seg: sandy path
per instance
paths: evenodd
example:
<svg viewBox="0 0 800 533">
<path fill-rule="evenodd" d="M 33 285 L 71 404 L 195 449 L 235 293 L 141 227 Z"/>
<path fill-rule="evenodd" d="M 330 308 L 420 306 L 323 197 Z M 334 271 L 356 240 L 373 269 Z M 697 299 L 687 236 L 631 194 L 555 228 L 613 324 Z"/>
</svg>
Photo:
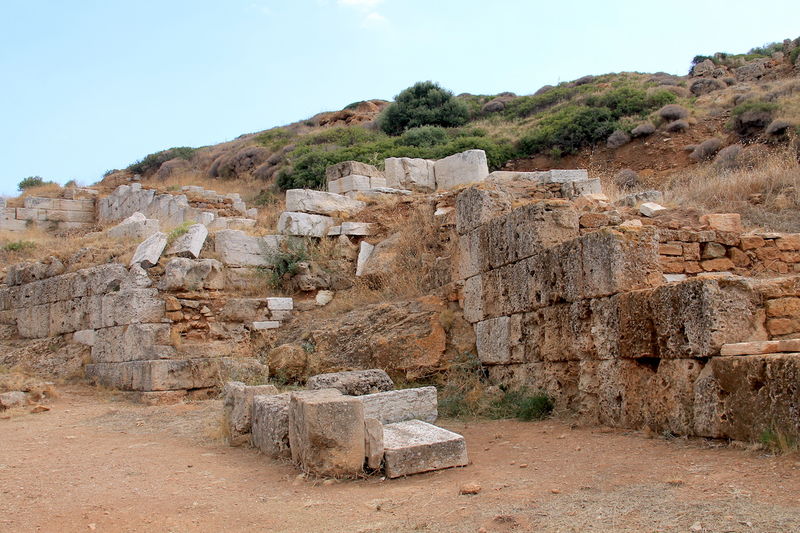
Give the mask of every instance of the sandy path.
<svg viewBox="0 0 800 533">
<path fill-rule="evenodd" d="M 647 439 L 643 435 L 596 428 L 573 428 L 561 421 L 530 423 L 499 421 L 465 423 L 446 421 L 442 425 L 466 435 L 472 466 L 390 481 L 376 479 L 332 484 L 298 478 L 292 465 L 274 463 L 251 449 L 231 449 L 214 439 L 221 402 L 215 401 L 164 407 L 142 407 L 86 388 L 68 388 L 51 404 L 52 410 L 42 414 L 14 413 L 0 420 L 0 531 L 327 531 L 532 531 L 800 531 L 800 457 L 775 457 L 694 440 Z M 459 496 L 460 484 L 479 483 L 483 490 L 476 496 Z"/>
</svg>

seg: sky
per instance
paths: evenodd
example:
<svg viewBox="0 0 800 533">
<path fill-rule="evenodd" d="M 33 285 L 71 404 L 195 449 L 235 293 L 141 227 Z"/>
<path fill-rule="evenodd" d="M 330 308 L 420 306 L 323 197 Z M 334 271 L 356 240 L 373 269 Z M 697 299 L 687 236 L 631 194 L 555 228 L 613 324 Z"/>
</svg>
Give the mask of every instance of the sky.
<svg viewBox="0 0 800 533">
<path fill-rule="evenodd" d="M 799 37 L 800 1 L 773 0 L 762 10 L 749 1 L 644 1 L 391 0 L 0 0 L 0 194 L 15 194 L 18 181 L 34 174 L 58 182 L 95 183 L 107 169 L 122 168 L 150 153 L 174 146 L 202 146 L 227 141 L 240 135 L 305 119 L 319 112 L 339 109 L 354 101 L 376 98 L 389 99 L 418 80 L 434 80 L 457 94 L 533 93 L 541 86 L 593 74 L 623 71 L 687 73 L 692 56 L 720 51 L 741 52 L 766 42 Z"/>
</svg>

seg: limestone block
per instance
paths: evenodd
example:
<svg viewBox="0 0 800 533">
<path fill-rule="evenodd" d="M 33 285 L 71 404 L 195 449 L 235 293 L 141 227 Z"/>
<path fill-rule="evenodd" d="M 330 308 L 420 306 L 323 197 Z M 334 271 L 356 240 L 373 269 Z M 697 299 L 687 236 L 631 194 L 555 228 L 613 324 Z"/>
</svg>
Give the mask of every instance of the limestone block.
<svg viewBox="0 0 800 533">
<path fill-rule="evenodd" d="M 219 361 L 208 359 L 192 359 L 172 360 L 166 359 L 115 363 L 98 363 L 86 364 L 85 369 L 87 378 L 101 385 L 122 390 L 150 391 L 193 389 L 213 387 L 218 384 Z"/>
<path fill-rule="evenodd" d="M 381 177 L 370 177 L 370 189 L 368 190 L 373 190 L 387 187 L 387 183 L 385 178 Z"/>
<path fill-rule="evenodd" d="M 201 224 L 193 224 L 187 229 L 186 233 L 176 238 L 167 250 L 166 255 L 175 255 L 180 257 L 193 258 L 198 258 L 208 234 L 207 228 Z"/>
<path fill-rule="evenodd" d="M 552 169 L 550 172 L 549 182 L 554 183 L 579 182 L 588 180 L 588 171 L 584 169 Z"/>
<path fill-rule="evenodd" d="M 103 328 L 95 330 L 95 337 L 91 352 L 91 359 L 93 363 L 115 363 L 144 360 L 168 359 L 175 356 L 176 352 L 175 348 L 170 345 L 170 324 L 130 324 L 132 325 Z"/>
<path fill-rule="evenodd" d="M 727 213 L 725 214 L 709 214 L 701 216 L 700 221 L 702 224 L 706 224 L 710 229 L 727 232 L 742 233 L 744 230 L 741 221 L 741 215 L 737 213 Z"/>
<path fill-rule="evenodd" d="M 223 289 L 225 282 L 222 263 L 214 259 L 192 259 L 180 257 L 170 259 L 166 265 L 164 274 L 159 284 L 159 289 L 166 291 L 174 291 L 185 290 L 190 291 L 206 289 L 215 290 Z"/>
<path fill-rule="evenodd" d="M 374 246 L 363 240 L 360 244 L 359 252 L 357 260 L 356 276 L 360 276 L 363 275 L 364 269 L 366 264 L 374 250 Z"/>
<path fill-rule="evenodd" d="M 18 220 L 15 218 L 0 218 L 0 231 L 25 231 L 30 229 L 29 221 L 23 220 Z"/>
<path fill-rule="evenodd" d="M 267 307 L 272 311 L 289 311 L 293 310 L 294 306 L 294 302 L 292 298 L 276 297 L 268 297 L 266 299 Z"/>
<path fill-rule="evenodd" d="M 228 429 L 228 443 L 232 446 L 239 446 L 247 442 L 250 438 L 254 397 L 279 394 L 277 388 L 273 385 L 265 385 L 247 386 L 244 382 L 231 381 L 226 383 L 223 389 L 224 404 L 224 414 Z"/>
<path fill-rule="evenodd" d="M 434 162 L 429 160 L 416 158 L 397 158 L 394 157 L 385 159 L 385 166 L 386 186 L 394 188 L 403 187 L 428 192 L 436 190 L 436 183 L 434 169 Z"/>
<path fill-rule="evenodd" d="M 360 222 L 343 222 L 340 227 L 340 234 L 351 236 L 367 236 L 373 234 L 373 224 Z"/>
<path fill-rule="evenodd" d="M 45 219 L 49 221 L 66 222 L 72 222 L 91 223 L 95 221 L 94 213 L 90 211 L 77 211 L 55 210 L 45 210 Z"/>
<path fill-rule="evenodd" d="M 242 230 L 254 228 L 256 224 L 256 220 L 250 218 L 232 217 L 214 217 L 206 226 L 210 231 L 231 230 Z"/>
<path fill-rule="evenodd" d="M 361 175 L 348 175 L 338 180 L 343 193 L 342 194 L 358 191 L 365 191 L 370 189 L 371 187 L 370 177 Z"/>
<path fill-rule="evenodd" d="M 36 305 L 28 307 L 21 307 L 14 310 L 14 316 L 20 337 L 27 338 L 41 338 L 48 337 L 50 332 L 50 305 L 47 304 L 43 305 Z"/>
<path fill-rule="evenodd" d="M 434 386 L 394 390 L 358 396 L 364 406 L 365 417 L 377 419 L 383 424 L 387 424 L 416 419 L 428 422 L 435 422 L 438 416 L 437 391 Z"/>
<path fill-rule="evenodd" d="M 767 431 L 796 440 L 800 434 L 800 421 L 797 416 L 797 410 L 800 403 L 800 388 L 796 387 L 800 379 L 800 353 L 715 357 L 710 360 L 695 383 L 694 412 L 695 433 L 701 436 L 749 441 L 757 440 Z"/>
<path fill-rule="evenodd" d="M 486 155 L 483 150 L 469 150 L 464 152 L 452 155 L 435 162 L 434 167 L 437 190 L 444 190 L 451 189 L 457 186 L 481 181 L 485 180 L 489 173 Z"/>
<path fill-rule="evenodd" d="M 281 323 L 278 321 L 258 321 L 256 322 L 252 322 L 252 328 L 255 330 L 261 330 L 276 329 L 280 327 Z"/>
<path fill-rule="evenodd" d="M 306 189 L 291 189 L 286 191 L 286 210 L 290 212 L 299 212 L 323 215 L 341 216 L 343 215 L 350 216 L 354 215 L 366 207 L 365 203 L 357 200 L 353 200 L 342 195 L 333 193 Z"/>
<path fill-rule="evenodd" d="M 486 247 L 481 245 L 480 239 L 481 235 L 480 229 L 476 229 L 471 232 L 463 235 L 459 235 L 458 240 L 459 243 L 456 267 L 455 279 L 466 279 L 479 274 L 483 271 L 483 265 L 488 263 L 488 259 L 485 259 L 484 254 Z"/>
<path fill-rule="evenodd" d="M 396 233 L 374 246 L 366 261 L 361 267 L 360 274 L 357 270 L 357 275 L 366 276 L 378 276 L 390 274 L 397 266 L 397 262 L 402 244 L 403 235 L 400 233 Z"/>
<path fill-rule="evenodd" d="M 380 369 L 373 369 L 320 374 L 310 377 L 307 382 L 307 389 L 311 390 L 326 389 L 335 389 L 346 395 L 357 396 L 393 390 L 394 386 L 393 382 L 386 372 Z"/>
<path fill-rule="evenodd" d="M 130 265 L 138 264 L 145 268 L 151 268 L 157 264 L 167 244 L 167 235 L 161 232 L 157 232 L 146 239 L 138 246 L 131 261 Z"/>
<path fill-rule="evenodd" d="M 19 220 L 32 221 L 42 221 L 47 220 L 47 215 L 45 210 L 41 209 L 16 208 L 15 218 Z"/>
<path fill-rule="evenodd" d="M 369 177 L 384 177 L 383 173 L 375 167 L 371 165 L 355 161 L 347 161 L 326 167 L 326 179 L 328 183 L 346 176 L 355 175 L 359 175 Z"/>
<path fill-rule="evenodd" d="M 263 453 L 273 458 L 291 458 L 291 453 L 289 443 L 289 403 L 291 393 L 285 393 L 265 396 L 261 395 L 254 396 L 253 400 L 251 430 L 251 443 Z"/>
<path fill-rule="evenodd" d="M 49 337 L 91 328 L 93 325 L 90 321 L 89 315 L 90 311 L 86 308 L 90 301 L 88 298 L 78 298 L 70 300 L 60 301 L 52 303 L 47 306 L 49 310 Z"/>
<path fill-rule="evenodd" d="M 524 361 L 524 340 L 522 336 L 522 318 L 520 314 L 509 316 L 503 316 L 478 322 L 475 326 L 477 353 L 482 364 L 505 364 L 520 363 Z"/>
<path fill-rule="evenodd" d="M 154 323 L 159 322 L 164 318 L 165 304 L 163 300 L 159 298 L 157 289 L 134 289 L 123 291 L 113 292 L 100 297 L 100 325 L 92 324 L 93 327 L 108 327 L 138 323 Z"/>
<path fill-rule="evenodd" d="M 460 435 L 418 420 L 410 420 L 384 426 L 384 452 L 385 470 L 387 477 L 394 478 L 434 470 L 467 465 L 468 459 L 465 439 Z"/>
<path fill-rule="evenodd" d="M 328 192 L 336 194 L 342 194 L 346 192 L 343 187 L 341 179 L 335 179 L 337 180 L 332 180 L 327 183 Z"/>
<path fill-rule="evenodd" d="M 73 335 L 73 341 L 77 343 L 82 344 L 89 346 L 93 346 L 95 342 L 96 334 L 95 330 L 91 329 L 76 331 Z"/>
<path fill-rule="evenodd" d="M 485 315 L 484 310 L 484 303 L 483 282 L 482 275 L 477 275 L 465 280 L 463 294 L 463 310 L 465 319 L 469 322 L 474 324 L 484 319 Z"/>
<path fill-rule="evenodd" d="M 384 451 L 383 434 L 383 425 L 377 419 L 371 418 L 365 418 L 365 450 L 367 467 L 373 470 L 377 470 L 381 468 L 383 460 Z"/>
<path fill-rule="evenodd" d="M 238 298 L 228 300 L 219 313 L 219 318 L 224 321 L 243 322 L 259 321 L 266 320 L 269 316 L 269 312 L 266 299 L 262 298 Z"/>
<path fill-rule="evenodd" d="M 26 405 L 28 401 L 28 395 L 22 391 L 8 391 L 0 394 L 0 411 L 12 408 Z"/>
<path fill-rule="evenodd" d="M 646 202 L 641 204 L 639 208 L 639 212 L 643 215 L 647 217 L 653 217 L 658 215 L 667 211 L 667 209 L 659 204 L 652 202 Z"/>
<path fill-rule="evenodd" d="M 515 171 L 494 171 L 487 176 L 487 181 L 498 183 L 506 183 L 516 181 L 523 181 L 535 183 L 548 183 L 550 180 L 550 171 L 521 172 Z"/>
<path fill-rule="evenodd" d="M 215 233 L 215 251 L 225 265 L 236 266 L 267 266 L 271 255 L 275 254 L 286 237 L 274 235 L 259 237 L 250 236 L 240 230 L 223 230 Z"/>
<path fill-rule="evenodd" d="M 326 236 L 329 229 L 335 225 L 333 218 L 326 216 L 295 212 L 286 211 L 281 214 L 278 221 L 278 231 L 284 235 L 288 235 L 314 237 L 322 237 Z"/>
<path fill-rule="evenodd" d="M 507 194 L 497 190 L 471 187 L 460 192 L 456 198 L 456 227 L 459 234 L 463 235 L 471 232 L 495 217 L 510 211 L 512 204 L 512 198 Z"/>
<path fill-rule="evenodd" d="M 324 390 L 297 392 L 291 394 L 289 409 L 289 437 L 292 459 L 306 471 L 319 475 L 330 476 L 356 476 L 362 472 L 366 455 L 365 446 L 365 427 L 364 406 L 357 397 L 343 396 L 337 391 L 328 389 Z"/>
<path fill-rule="evenodd" d="M 582 196 L 596 194 L 602 194 L 602 185 L 599 178 L 589 180 L 573 182 L 573 186 L 574 196 Z"/>
</svg>

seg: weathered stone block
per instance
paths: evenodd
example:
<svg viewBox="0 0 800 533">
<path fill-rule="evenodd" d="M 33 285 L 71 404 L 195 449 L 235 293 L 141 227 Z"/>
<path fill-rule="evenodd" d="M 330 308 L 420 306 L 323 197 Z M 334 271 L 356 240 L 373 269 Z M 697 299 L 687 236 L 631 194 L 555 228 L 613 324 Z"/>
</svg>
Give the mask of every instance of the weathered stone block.
<svg viewBox="0 0 800 533">
<path fill-rule="evenodd" d="M 524 340 L 522 330 L 522 314 L 516 314 L 511 316 L 504 316 L 479 322 L 475 326 L 477 351 L 480 361 L 484 364 L 505 364 L 520 363 L 524 361 L 525 354 L 524 349 Z"/>
<path fill-rule="evenodd" d="M 166 254 L 189 258 L 198 258 L 208 234 L 207 228 L 201 224 L 193 224 L 188 229 L 186 233 L 176 238 L 172 244 L 167 250 Z"/>
<path fill-rule="evenodd" d="M 306 471 L 319 475 L 330 476 L 356 476 L 362 472 L 366 455 L 365 446 L 365 427 L 364 406 L 357 397 L 342 396 L 339 391 L 323 390 L 292 393 L 289 406 L 289 436 L 292 459 Z"/>
<path fill-rule="evenodd" d="M 298 212 L 337 216 L 344 215 L 351 216 L 362 210 L 366 207 L 365 203 L 360 201 L 351 199 L 341 195 L 332 193 L 307 189 L 291 189 L 286 191 L 286 210 L 290 212 Z"/>
<path fill-rule="evenodd" d="M 487 161 L 485 152 L 482 150 L 469 150 L 464 152 L 452 155 L 435 162 L 434 169 L 436 180 L 436 186 L 437 190 L 444 190 L 451 189 L 459 185 L 468 184 L 485 180 L 489 174 Z"/>
<path fill-rule="evenodd" d="M 279 247 L 286 237 L 274 235 L 259 237 L 250 236 L 240 230 L 223 230 L 215 233 L 215 251 L 225 265 L 236 266 L 268 266 L 270 262 L 270 257 L 279 251 Z"/>
<path fill-rule="evenodd" d="M 434 168 L 434 162 L 429 160 L 414 158 L 393 158 L 385 159 L 385 166 L 386 186 L 395 188 L 402 187 L 428 192 L 436 189 L 436 184 Z"/>
<path fill-rule="evenodd" d="M 326 216 L 295 212 L 286 212 L 281 213 L 278 222 L 278 230 L 281 234 L 297 236 L 318 237 L 322 237 L 327 236 L 328 231 L 335 223 L 333 218 Z"/>
<path fill-rule="evenodd" d="M 310 377 L 307 382 L 307 389 L 311 390 L 328 389 L 335 389 L 346 395 L 358 396 L 380 392 L 391 391 L 394 387 L 394 383 L 385 371 L 378 369 L 350 371 L 321 374 Z"/>
<path fill-rule="evenodd" d="M 91 353 L 92 363 L 110 363 L 143 360 L 168 359 L 175 356 L 176 351 L 174 347 L 170 345 L 170 324 L 133 324 L 126 326 L 117 326 L 94 330 L 95 337 Z"/>
<path fill-rule="evenodd" d="M 120 239 L 141 240 L 146 239 L 159 231 L 159 221 L 155 219 L 147 219 L 145 215 L 139 212 L 135 212 L 131 216 L 124 220 L 119 224 L 108 229 L 107 233 L 111 238 Z"/>
<path fill-rule="evenodd" d="M 277 388 L 273 385 L 265 385 L 247 386 L 244 382 L 232 381 L 226 383 L 223 389 L 224 405 L 224 414 L 228 429 L 228 441 L 231 446 L 240 446 L 249 440 L 251 431 L 254 396 L 278 395 Z"/>
<path fill-rule="evenodd" d="M 251 430 L 251 443 L 263 453 L 273 458 L 291 458 L 291 454 L 289 442 L 289 404 L 291 393 L 287 393 L 265 396 L 256 395 L 253 399 Z"/>
<path fill-rule="evenodd" d="M 468 465 L 468 459 L 465 439 L 460 435 L 418 420 L 411 420 L 384 425 L 384 452 L 385 470 L 387 477 L 392 478 L 440 469 Z"/>
<path fill-rule="evenodd" d="M 151 323 L 160 322 L 165 312 L 165 302 L 158 297 L 156 289 L 134 289 L 114 292 L 101 297 L 100 319 L 101 325 L 92 324 L 92 327 L 108 327 L 138 323 Z M 97 309 L 89 308 L 89 314 L 96 314 Z"/>
<path fill-rule="evenodd" d="M 87 364 L 85 368 L 87 378 L 105 386 L 122 390 L 149 391 L 193 389 L 215 387 L 218 383 L 219 362 L 211 359 L 188 359 L 184 360 L 159 360 L 137 361 L 118 363 L 97 363 Z"/>
<path fill-rule="evenodd" d="M 367 467 L 374 470 L 380 469 L 382 465 L 384 453 L 383 430 L 383 424 L 375 418 L 365 418 L 365 450 Z"/>
<path fill-rule="evenodd" d="M 346 176 L 355 175 L 359 175 L 369 177 L 384 177 L 384 174 L 374 166 L 360 162 L 354 161 L 347 161 L 326 167 L 326 178 L 328 182 L 339 179 Z"/>
<path fill-rule="evenodd" d="M 138 246 L 131 261 L 130 265 L 138 264 L 144 268 L 151 268 L 157 264 L 167 244 L 167 234 L 158 231 L 146 239 Z"/>
<path fill-rule="evenodd" d="M 437 390 L 434 386 L 395 390 L 365 395 L 357 397 L 363 402 L 365 417 L 374 418 L 385 424 L 415 419 L 431 422 L 435 422 L 438 416 Z"/>
<path fill-rule="evenodd" d="M 361 276 L 370 257 L 374 250 L 375 246 L 365 241 L 361 241 L 359 251 L 357 259 L 356 272 L 356 276 Z"/>
<path fill-rule="evenodd" d="M 222 263 L 214 259 L 203 259 L 199 260 L 180 257 L 171 259 L 166 265 L 164 274 L 159 284 L 159 289 L 166 291 L 193 291 L 206 289 L 215 290 L 223 289 L 225 285 L 225 280 Z"/>
</svg>

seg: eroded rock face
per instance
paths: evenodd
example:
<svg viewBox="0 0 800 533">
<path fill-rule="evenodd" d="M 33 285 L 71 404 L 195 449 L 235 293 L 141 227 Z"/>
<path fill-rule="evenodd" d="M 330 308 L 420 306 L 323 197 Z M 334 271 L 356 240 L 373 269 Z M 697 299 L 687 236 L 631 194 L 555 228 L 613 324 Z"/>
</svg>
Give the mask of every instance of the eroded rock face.
<svg viewBox="0 0 800 533">
<path fill-rule="evenodd" d="M 439 318 L 446 308 L 439 298 L 425 297 L 414 300 L 367 305 L 334 319 L 318 322 L 313 330 L 288 330 L 279 342 L 288 344 L 274 348 L 269 353 L 270 367 L 277 373 L 281 367 L 294 374 L 307 376 L 319 373 L 356 369 L 382 368 L 391 376 L 415 379 L 434 373 L 446 364 L 447 336 Z M 277 363 L 278 359 L 285 359 L 285 363 Z"/>
</svg>

